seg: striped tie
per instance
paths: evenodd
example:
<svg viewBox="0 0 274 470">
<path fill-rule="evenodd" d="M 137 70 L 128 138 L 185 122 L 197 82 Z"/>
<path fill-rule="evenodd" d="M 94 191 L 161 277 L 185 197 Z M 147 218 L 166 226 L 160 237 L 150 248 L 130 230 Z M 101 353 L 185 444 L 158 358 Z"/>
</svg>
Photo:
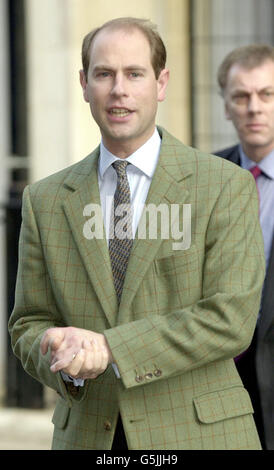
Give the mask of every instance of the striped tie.
<svg viewBox="0 0 274 470">
<path fill-rule="evenodd" d="M 133 242 L 132 229 L 132 214 L 130 196 L 130 190 L 126 172 L 126 168 L 129 162 L 122 160 L 118 160 L 112 164 L 117 174 L 117 185 L 114 197 L 114 209 L 110 227 L 111 229 L 109 243 L 109 249 L 114 283 L 119 305 L 121 297 L 127 266 Z"/>
</svg>

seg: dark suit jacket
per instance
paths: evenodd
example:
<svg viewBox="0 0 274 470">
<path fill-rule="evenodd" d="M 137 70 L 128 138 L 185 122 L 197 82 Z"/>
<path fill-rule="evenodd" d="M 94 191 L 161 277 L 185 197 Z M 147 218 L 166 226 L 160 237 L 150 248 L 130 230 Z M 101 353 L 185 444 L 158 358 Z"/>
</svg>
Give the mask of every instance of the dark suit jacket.
<svg viewBox="0 0 274 470">
<path fill-rule="evenodd" d="M 272 247 L 264 286 L 262 298 L 261 315 L 257 327 L 258 332 L 257 337 L 256 364 L 258 385 L 260 392 L 262 409 L 264 424 L 265 437 L 267 449 L 274 450 L 274 371 L 273 367 L 274 359 L 274 234 L 273 236 Z M 240 157 L 239 146 L 238 145 L 216 152 L 216 154 L 240 166 Z"/>
</svg>

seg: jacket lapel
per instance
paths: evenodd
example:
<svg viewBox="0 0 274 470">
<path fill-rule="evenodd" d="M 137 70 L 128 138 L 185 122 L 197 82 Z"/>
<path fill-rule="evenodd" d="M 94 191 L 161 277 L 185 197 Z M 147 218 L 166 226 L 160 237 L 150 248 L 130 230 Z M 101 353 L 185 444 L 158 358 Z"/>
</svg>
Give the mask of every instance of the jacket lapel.
<svg viewBox="0 0 274 470">
<path fill-rule="evenodd" d="M 238 145 L 234 147 L 233 147 L 231 152 L 229 156 L 228 157 L 229 160 L 234 163 L 240 166 L 240 161 L 241 163 L 240 156 L 239 146 Z"/>
<path fill-rule="evenodd" d="M 77 168 L 77 173 L 72 171 L 63 184 L 71 194 L 65 200 L 63 204 L 63 209 L 67 218 L 74 239 L 91 282 L 111 327 L 115 326 L 115 320 L 117 313 L 117 299 L 114 287 L 107 243 L 103 226 L 103 221 L 100 203 L 100 197 L 98 185 L 97 165 L 99 154 L 99 148 L 85 160 L 90 164 L 85 166 L 81 173 L 82 166 Z M 97 208 L 96 217 L 96 227 L 98 231 L 98 238 L 92 238 L 91 229 L 95 229 L 94 225 L 90 226 L 89 221 L 94 220 L 91 203 Z"/>
<path fill-rule="evenodd" d="M 181 151 L 186 148 L 182 144 L 167 133 L 159 128 L 162 138 L 161 151 L 158 164 L 151 184 L 146 203 L 146 208 L 149 204 L 153 204 L 157 207 L 161 204 L 166 204 L 169 212 L 170 210 L 170 204 L 175 203 L 182 205 L 187 202 L 189 194 L 186 183 L 187 177 L 191 175 L 192 170 L 186 157 L 186 165 L 182 165 L 182 151 L 187 158 L 187 150 Z M 163 241 L 161 237 L 161 223 L 157 228 L 157 238 L 149 240 L 148 236 L 144 239 L 140 239 L 137 232 L 132 249 L 127 269 L 120 306 L 118 321 L 127 321 L 129 307 L 149 267 L 153 261 Z M 147 216 L 146 227 L 146 234 L 148 235 L 149 218 Z M 139 226 L 140 227 L 145 216 L 144 211 Z"/>
<path fill-rule="evenodd" d="M 221 150 L 214 152 L 215 155 L 219 156 L 228 160 L 240 166 L 241 164 L 240 154 L 239 145 L 237 145 L 232 147 L 231 147 Z"/>
<path fill-rule="evenodd" d="M 135 238 L 128 265 L 120 304 L 118 318 L 117 314 L 118 308 L 117 298 L 114 286 L 109 254 L 105 233 L 96 238 L 87 237 L 83 231 L 85 223 L 91 218 L 90 203 L 95 204 L 100 210 L 97 214 L 97 221 L 101 216 L 101 224 L 103 228 L 103 220 L 100 205 L 100 197 L 98 185 L 97 165 L 99 154 L 99 147 L 81 165 L 76 167 L 76 171 L 71 171 L 63 184 L 69 193 L 63 204 L 63 209 L 87 273 L 111 327 L 122 321 L 126 321 L 130 311 L 129 307 L 149 267 L 153 261 L 163 241 L 161 237 L 161 228 L 160 223 L 157 232 L 157 238 L 153 239 L 145 238 L 146 239 Z M 146 205 L 153 204 L 157 207 L 161 204 L 166 204 L 169 211 L 171 204 L 175 203 L 181 206 L 188 202 L 189 191 L 188 193 L 187 179 L 192 173 L 192 164 L 187 157 L 188 149 L 167 133 L 159 128 L 162 138 L 161 151 L 158 164 L 148 194 Z M 149 219 L 147 216 L 146 227 L 146 233 L 148 234 Z M 145 218 L 144 212 L 141 217 Z"/>
</svg>

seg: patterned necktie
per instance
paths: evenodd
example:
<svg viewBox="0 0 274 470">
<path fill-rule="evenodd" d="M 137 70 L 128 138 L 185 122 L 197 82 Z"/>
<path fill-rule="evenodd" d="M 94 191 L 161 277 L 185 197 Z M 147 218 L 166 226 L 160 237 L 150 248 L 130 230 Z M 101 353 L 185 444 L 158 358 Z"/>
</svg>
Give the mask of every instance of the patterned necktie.
<svg viewBox="0 0 274 470">
<path fill-rule="evenodd" d="M 111 223 L 111 230 L 109 242 L 109 250 L 113 275 L 114 284 L 116 291 L 119 305 L 121 297 L 127 266 L 133 242 L 132 229 L 132 211 L 130 197 L 130 189 L 126 172 L 126 168 L 129 162 L 122 160 L 118 160 L 112 164 L 117 174 L 117 185 L 114 197 L 113 211 Z"/>
</svg>

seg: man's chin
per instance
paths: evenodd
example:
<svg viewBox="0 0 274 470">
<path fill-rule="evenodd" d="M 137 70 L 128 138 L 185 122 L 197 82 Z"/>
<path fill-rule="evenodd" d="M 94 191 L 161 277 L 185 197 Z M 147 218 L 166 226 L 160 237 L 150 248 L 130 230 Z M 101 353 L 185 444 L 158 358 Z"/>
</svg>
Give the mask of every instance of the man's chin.
<svg viewBox="0 0 274 470">
<path fill-rule="evenodd" d="M 240 140 L 247 146 L 262 147 L 267 147 L 270 143 L 269 141 L 265 139 L 265 137 L 258 135 L 251 135 Z"/>
<path fill-rule="evenodd" d="M 113 130 L 109 130 L 109 131 L 104 133 L 106 138 L 109 140 L 112 140 L 118 142 L 120 141 L 123 142 L 127 140 L 129 140 L 133 138 L 132 132 L 128 131 L 124 129 L 117 129 Z"/>
</svg>

